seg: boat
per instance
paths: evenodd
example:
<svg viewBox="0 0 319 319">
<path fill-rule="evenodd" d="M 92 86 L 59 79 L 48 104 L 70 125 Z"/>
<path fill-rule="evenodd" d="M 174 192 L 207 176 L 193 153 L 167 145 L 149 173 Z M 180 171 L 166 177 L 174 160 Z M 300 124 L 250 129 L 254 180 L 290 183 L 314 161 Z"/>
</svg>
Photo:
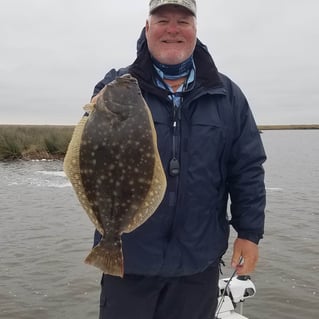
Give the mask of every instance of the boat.
<svg viewBox="0 0 319 319">
<path fill-rule="evenodd" d="M 256 292 L 256 288 L 250 277 L 251 276 L 232 276 L 232 277 L 219 280 L 219 291 L 218 304 L 217 309 L 215 315 L 215 319 L 250 319 L 243 315 L 243 304 L 245 300 L 254 296 Z"/>
</svg>

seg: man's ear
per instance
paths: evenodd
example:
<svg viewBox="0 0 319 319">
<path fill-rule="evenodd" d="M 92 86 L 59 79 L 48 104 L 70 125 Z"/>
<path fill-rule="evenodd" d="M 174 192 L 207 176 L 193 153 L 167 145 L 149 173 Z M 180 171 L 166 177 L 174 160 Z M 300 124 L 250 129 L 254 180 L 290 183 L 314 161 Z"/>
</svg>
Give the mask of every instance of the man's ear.
<svg viewBox="0 0 319 319">
<path fill-rule="evenodd" d="M 145 25 L 145 31 L 148 32 L 149 28 L 149 21 L 147 18 Z"/>
</svg>

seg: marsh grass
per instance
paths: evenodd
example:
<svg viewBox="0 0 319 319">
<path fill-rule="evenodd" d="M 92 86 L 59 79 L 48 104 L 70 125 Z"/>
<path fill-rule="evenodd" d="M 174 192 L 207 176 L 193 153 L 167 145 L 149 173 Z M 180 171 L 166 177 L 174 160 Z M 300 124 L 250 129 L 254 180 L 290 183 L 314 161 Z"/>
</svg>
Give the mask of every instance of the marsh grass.
<svg viewBox="0 0 319 319">
<path fill-rule="evenodd" d="M 295 125 L 291 124 L 293 125 L 260 125 L 257 127 L 261 130 L 305 130 L 307 129 L 312 130 L 316 129 L 315 130 L 319 129 L 319 124 L 300 124 Z"/>
<path fill-rule="evenodd" d="M 74 127 L 72 126 L 37 125 L 0 125 L 0 160 L 27 159 L 62 159 L 64 156 L 71 138 Z"/>
<path fill-rule="evenodd" d="M 0 161 L 6 160 L 23 159 L 63 159 L 65 154 L 75 126 L 49 125 L 0 125 Z M 319 124 L 311 124 L 309 125 L 261 125 L 257 127 L 262 131 L 265 130 L 282 130 L 305 129 L 319 129 Z"/>
</svg>

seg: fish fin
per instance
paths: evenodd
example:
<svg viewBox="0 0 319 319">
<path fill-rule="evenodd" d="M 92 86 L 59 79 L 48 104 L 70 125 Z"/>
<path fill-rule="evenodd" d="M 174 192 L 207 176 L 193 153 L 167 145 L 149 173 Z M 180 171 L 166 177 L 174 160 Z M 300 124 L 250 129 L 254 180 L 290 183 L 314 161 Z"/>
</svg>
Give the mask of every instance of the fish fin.
<svg viewBox="0 0 319 319">
<path fill-rule="evenodd" d="M 90 219 L 95 226 L 102 235 L 104 233 L 102 225 L 96 217 L 92 209 L 92 206 L 87 197 L 82 181 L 80 165 L 80 152 L 82 137 L 83 132 L 87 122 L 88 118 L 87 116 L 83 116 L 79 122 L 75 127 L 64 158 L 63 167 L 64 171 L 66 175 L 70 181 L 81 204 Z"/>
<path fill-rule="evenodd" d="M 124 277 L 124 263 L 123 258 L 122 247 L 121 243 L 117 244 L 112 243 L 112 245 L 108 244 L 105 239 L 102 239 L 98 245 L 94 247 L 86 258 L 84 262 L 87 264 L 92 265 L 98 268 L 103 271 L 103 273 L 115 276 Z"/>
<path fill-rule="evenodd" d="M 89 113 L 94 109 L 95 105 L 95 103 L 89 103 L 87 104 L 82 108 Z"/>
</svg>

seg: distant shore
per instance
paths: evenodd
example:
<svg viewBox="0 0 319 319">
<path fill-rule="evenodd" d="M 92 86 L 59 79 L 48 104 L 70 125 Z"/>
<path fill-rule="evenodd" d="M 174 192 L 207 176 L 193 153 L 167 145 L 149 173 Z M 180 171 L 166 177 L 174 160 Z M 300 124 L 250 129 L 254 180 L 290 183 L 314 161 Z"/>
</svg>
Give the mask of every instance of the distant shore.
<svg viewBox="0 0 319 319">
<path fill-rule="evenodd" d="M 319 124 L 293 124 L 291 125 L 258 125 L 259 130 L 296 130 L 315 129 L 319 129 Z"/>
<path fill-rule="evenodd" d="M 65 154 L 75 126 L 55 125 L 0 125 L 0 161 L 4 161 L 22 159 L 22 160 L 45 159 L 62 160 Z"/>
<path fill-rule="evenodd" d="M 22 160 L 43 159 L 50 159 L 63 160 L 75 126 L 71 125 L 10 125 L 0 124 L 0 161 L 4 161 L 22 159 Z M 262 132 L 268 130 L 310 130 L 319 129 L 319 124 L 295 124 L 291 125 L 258 125 L 258 129 Z"/>
</svg>

